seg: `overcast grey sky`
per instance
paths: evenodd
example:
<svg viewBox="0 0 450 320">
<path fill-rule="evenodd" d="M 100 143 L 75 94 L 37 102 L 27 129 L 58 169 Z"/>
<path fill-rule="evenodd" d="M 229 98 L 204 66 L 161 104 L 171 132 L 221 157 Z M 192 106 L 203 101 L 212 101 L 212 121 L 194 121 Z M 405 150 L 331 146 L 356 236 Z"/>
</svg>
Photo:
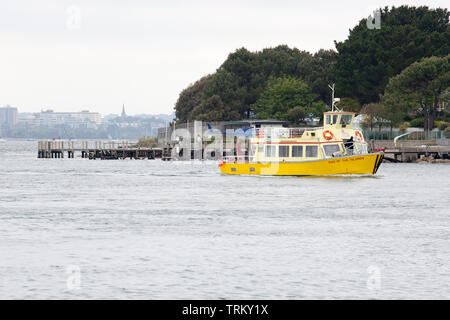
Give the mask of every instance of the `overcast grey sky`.
<svg viewBox="0 0 450 320">
<path fill-rule="evenodd" d="M 130 0 L 126 1 L 110 0 L 39 0 L 1 0 L 0 8 L 0 106 L 8 104 L 19 108 L 19 112 L 33 112 L 48 108 L 58 111 L 76 111 L 87 109 L 105 114 L 120 113 L 123 102 L 129 114 L 146 113 L 171 113 L 180 91 L 204 75 L 214 72 L 226 58 L 229 53 L 241 47 L 245 47 L 252 51 L 284 44 L 304 50 L 314 52 L 321 48 L 334 48 L 334 40 L 343 41 L 347 36 L 349 31 L 361 18 L 366 17 L 377 7 L 406 4 L 445 8 L 447 1 L 359 1 L 355 0 L 315 1 L 253 1 L 224 1 Z"/>
</svg>

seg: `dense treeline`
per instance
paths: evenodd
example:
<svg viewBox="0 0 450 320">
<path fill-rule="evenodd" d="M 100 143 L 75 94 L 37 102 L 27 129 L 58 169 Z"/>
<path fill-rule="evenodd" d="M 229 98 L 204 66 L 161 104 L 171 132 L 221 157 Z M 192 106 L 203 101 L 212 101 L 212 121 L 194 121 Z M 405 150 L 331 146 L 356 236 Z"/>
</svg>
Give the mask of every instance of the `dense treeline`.
<svg viewBox="0 0 450 320">
<path fill-rule="evenodd" d="M 289 77 L 303 80 L 308 85 L 308 90 L 315 94 L 316 98 L 325 101 L 330 101 L 330 94 L 326 84 L 334 81 L 333 70 L 336 59 L 336 52 L 329 50 L 321 50 L 313 55 L 308 52 L 290 48 L 284 45 L 273 48 L 265 49 L 259 52 L 251 52 L 244 48 L 239 49 L 235 52 L 229 55 L 227 59 L 214 74 L 206 76 L 181 92 L 175 108 L 177 121 L 194 120 L 234 120 L 251 117 L 254 113 L 255 104 L 262 95 L 269 80 Z"/>
<path fill-rule="evenodd" d="M 229 55 L 226 60 L 215 73 L 204 77 L 181 92 L 175 107 L 177 121 L 196 120 L 234 120 L 251 117 L 288 119 L 297 122 L 306 117 L 319 116 L 331 99 L 328 84 L 336 82 L 336 94 L 341 97 L 341 105 L 347 110 L 358 111 L 362 108 L 368 113 L 375 109 L 372 120 L 382 118 L 391 121 L 391 125 L 418 118 L 426 119 L 428 129 L 432 128 L 434 119 L 448 120 L 448 76 L 448 63 L 441 62 L 439 71 L 440 83 L 439 90 L 435 88 L 433 108 L 421 106 L 418 96 L 409 94 L 408 98 L 402 97 L 401 88 L 390 89 L 389 98 L 383 96 L 388 83 L 409 66 L 428 57 L 446 57 L 450 52 L 450 43 L 449 12 L 445 9 L 431 9 L 427 7 L 414 7 L 403 6 L 396 8 L 385 8 L 381 10 L 381 29 L 367 28 L 367 19 L 363 19 L 353 28 L 345 42 L 335 42 L 336 50 L 320 50 L 314 54 L 284 45 L 255 52 L 250 52 L 244 48 L 239 49 Z M 422 83 L 415 84 L 416 88 L 423 85 L 438 73 L 431 71 L 433 63 L 427 63 L 425 75 L 422 68 L 417 68 L 410 72 L 409 77 L 414 77 L 411 72 L 421 72 Z M 395 82 L 389 88 L 394 88 L 399 81 Z M 407 106 L 399 101 L 408 101 Z"/>
<path fill-rule="evenodd" d="M 335 42 L 338 53 L 336 68 L 337 94 L 344 97 L 352 97 L 358 99 L 361 104 L 379 101 L 379 95 L 383 93 L 390 78 L 398 74 L 408 66 L 424 57 L 437 56 L 444 56 L 450 53 L 450 39 L 449 16 L 447 9 L 430 9 L 426 7 L 411 7 L 404 6 L 390 10 L 386 7 L 381 11 L 381 29 L 368 29 L 366 19 L 361 20 L 358 25 L 351 30 L 348 38 L 343 42 Z"/>
<path fill-rule="evenodd" d="M 423 116 L 423 126 L 425 130 L 432 130 L 439 112 L 443 112 L 445 105 L 448 109 L 450 78 L 450 55 L 443 57 L 431 57 L 423 59 L 410 65 L 398 75 L 390 79 L 386 87 L 384 95 L 382 97 L 382 103 L 384 107 L 382 116 L 388 118 L 395 123 L 402 121 L 408 114 L 419 115 Z"/>
</svg>

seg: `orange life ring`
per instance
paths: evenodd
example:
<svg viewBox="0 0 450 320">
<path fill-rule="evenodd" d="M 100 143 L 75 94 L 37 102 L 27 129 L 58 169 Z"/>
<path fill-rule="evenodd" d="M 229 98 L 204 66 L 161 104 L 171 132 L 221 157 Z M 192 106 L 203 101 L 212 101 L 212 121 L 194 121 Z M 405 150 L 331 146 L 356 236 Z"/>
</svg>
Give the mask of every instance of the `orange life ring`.
<svg viewBox="0 0 450 320">
<path fill-rule="evenodd" d="M 323 135 L 324 139 L 329 140 L 333 139 L 333 133 L 329 130 L 325 130 L 323 133 Z"/>
<path fill-rule="evenodd" d="M 355 131 L 355 136 L 360 140 L 364 139 L 363 138 L 361 132 L 357 131 Z"/>
<path fill-rule="evenodd" d="M 257 133 L 257 137 L 262 138 L 264 137 L 264 132 L 262 128 L 260 128 Z"/>
</svg>

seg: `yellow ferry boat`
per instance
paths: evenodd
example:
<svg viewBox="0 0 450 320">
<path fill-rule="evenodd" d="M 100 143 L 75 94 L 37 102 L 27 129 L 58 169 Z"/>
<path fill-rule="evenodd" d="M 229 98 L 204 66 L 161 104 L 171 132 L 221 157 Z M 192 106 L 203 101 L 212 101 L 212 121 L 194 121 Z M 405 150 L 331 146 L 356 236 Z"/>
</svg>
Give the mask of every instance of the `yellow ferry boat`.
<svg viewBox="0 0 450 320">
<path fill-rule="evenodd" d="M 219 164 L 221 173 L 237 175 L 269 175 L 292 176 L 322 175 L 375 174 L 380 166 L 384 157 L 382 153 L 368 153 L 368 147 L 361 131 L 353 126 L 356 114 L 352 112 L 336 111 L 324 112 L 323 128 L 297 128 L 267 127 L 255 128 L 255 133 L 249 139 L 249 150 L 247 155 L 226 157 Z"/>
</svg>

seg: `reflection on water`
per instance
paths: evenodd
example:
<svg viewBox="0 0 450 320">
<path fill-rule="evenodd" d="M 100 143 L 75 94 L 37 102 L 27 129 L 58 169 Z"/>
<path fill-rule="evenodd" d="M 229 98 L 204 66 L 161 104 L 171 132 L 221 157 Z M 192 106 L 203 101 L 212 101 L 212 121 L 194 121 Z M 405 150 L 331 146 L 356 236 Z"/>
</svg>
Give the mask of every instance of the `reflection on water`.
<svg viewBox="0 0 450 320">
<path fill-rule="evenodd" d="M 78 159 L 36 159 L 36 142 L 8 142 L 0 144 L 0 255 L 0 298 L 32 298 L 69 299 L 101 298 L 160 299 L 165 298 L 220 299 L 389 298 L 450 298 L 450 220 L 449 215 L 450 165 L 396 164 L 383 163 L 376 176 L 275 177 L 221 175 L 216 162 L 165 162 L 156 160 L 94 161 Z"/>
</svg>

